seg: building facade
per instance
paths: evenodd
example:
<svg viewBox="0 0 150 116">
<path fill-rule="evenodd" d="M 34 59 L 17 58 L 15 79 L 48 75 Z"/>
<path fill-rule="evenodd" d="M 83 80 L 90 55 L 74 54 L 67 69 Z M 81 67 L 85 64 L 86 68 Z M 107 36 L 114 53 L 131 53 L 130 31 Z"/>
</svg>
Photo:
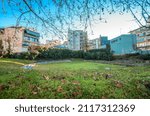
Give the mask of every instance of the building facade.
<svg viewBox="0 0 150 116">
<path fill-rule="evenodd" d="M 130 33 L 135 34 L 137 38 L 137 42 L 136 46 L 138 51 L 141 52 L 149 52 L 150 54 L 150 17 L 146 25 L 137 29 L 136 29 L 132 31 L 130 31 Z"/>
<path fill-rule="evenodd" d="M 68 49 L 73 50 L 86 50 L 87 48 L 87 39 L 88 41 L 87 36 L 87 32 L 85 32 L 82 30 L 68 30 Z"/>
<path fill-rule="evenodd" d="M 136 49 L 136 35 L 132 34 L 125 34 L 121 35 L 117 37 L 110 40 L 110 44 L 111 50 L 115 53 L 113 54 L 117 55 L 132 54 L 137 52 Z"/>
<path fill-rule="evenodd" d="M 0 45 L 1 49 L 0 50 L 0 54 L 5 54 L 9 52 L 15 53 L 24 52 L 28 51 L 28 47 L 31 45 L 37 45 L 39 44 L 39 40 L 40 34 L 34 31 L 27 29 L 23 27 L 9 27 L 5 28 L 0 28 Z"/>
<path fill-rule="evenodd" d="M 107 36 L 101 36 L 100 34 L 100 40 L 101 46 L 109 44 L 109 41 Z"/>
<path fill-rule="evenodd" d="M 100 42 L 101 44 L 100 48 L 103 49 L 101 48 L 106 48 L 109 43 L 110 45 L 110 43 L 107 36 L 101 36 L 100 34 Z"/>
<path fill-rule="evenodd" d="M 100 49 L 101 43 L 100 44 L 100 39 L 98 38 L 90 40 L 89 39 L 89 43 L 88 41 L 90 48 L 91 49 Z"/>
<path fill-rule="evenodd" d="M 106 48 L 106 45 L 109 44 L 109 41 L 107 36 L 99 36 L 101 37 L 91 40 L 89 40 L 88 45 L 89 45 L 89 49 L 97 49 Z"/>
</svg>

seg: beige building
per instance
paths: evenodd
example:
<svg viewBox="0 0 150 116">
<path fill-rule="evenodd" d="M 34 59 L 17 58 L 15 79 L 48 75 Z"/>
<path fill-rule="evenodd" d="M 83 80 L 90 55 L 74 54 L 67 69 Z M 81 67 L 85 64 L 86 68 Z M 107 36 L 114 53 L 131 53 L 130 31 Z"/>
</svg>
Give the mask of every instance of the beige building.
<svg viewBox="0 0 150 116">
<path fill-rule="evenodd" d="M 39 44 L 39 40 L 40 34 L 32 30 L 27 29 L 23 27 L 9 27 L 5 28 L 0 28 L 0 54 L 5 54 L 9 52 L 12 53 L 17 53 L 24 52 L 28 51 L 28 47 L 32 45 L 37 45 Z"/>
<path fill-rule="evenodd" d="M 137 45 L 136 43 L 137 50 L 144 51 L 150 51 L 150 17 L 146 25 L 137 29 L 136 29 L 132 31 L 130 31 L 130 33 L 135 34 L 137 38 Z"/>
</svg>

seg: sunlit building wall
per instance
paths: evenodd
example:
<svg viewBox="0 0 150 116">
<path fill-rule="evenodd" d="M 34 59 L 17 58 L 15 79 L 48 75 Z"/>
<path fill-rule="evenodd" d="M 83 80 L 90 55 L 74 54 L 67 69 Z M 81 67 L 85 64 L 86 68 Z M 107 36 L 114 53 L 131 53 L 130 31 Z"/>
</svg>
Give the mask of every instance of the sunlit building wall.
<svg viewBox="0 0 150 116">
<path fill-rule="evenodd" d="M 6 28 L 0 28 L 0 47 L 1 45 L 0 53 L 3 54 L 8 53 L 6 52 L 11 51 L 13 53 L 26 52 L 28 51 L 28 47 L 31 45 L 37 45 L 39 44 L 39 40 L 40 34 L 32 30 L 28 29 L 24 27 L 8 27 Z"/>
</svg>

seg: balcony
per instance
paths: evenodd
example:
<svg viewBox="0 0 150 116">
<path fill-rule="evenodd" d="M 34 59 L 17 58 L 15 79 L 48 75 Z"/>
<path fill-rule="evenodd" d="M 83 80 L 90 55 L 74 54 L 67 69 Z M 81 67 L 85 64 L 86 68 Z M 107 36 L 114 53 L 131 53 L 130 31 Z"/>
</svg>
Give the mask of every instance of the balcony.
<svg viewBox="0 0 150 116">
<path fill-rule="evenodd" d="M 147 31 L 146 34 L 146 36 L 150 36 L 150 31 Z"/>
<path fill-rule="evenodd" d="M 142 44 L 137 44 L 137 47 L 140 48 L 150 47 L 150 42 L 145 42 Z"/>
<path fill-rule="evenodd" d="M 36 32 L 29 30 L 25 30 L 25 34 L 26 34 L 39 38 L 40 36 L 40 34 Z"/>
<path fill-rule="evenodd" d="M 23 41 L 22 46 L 29 46 L 30 44 L 26 42 L 24 42 Z"/>
</svg>

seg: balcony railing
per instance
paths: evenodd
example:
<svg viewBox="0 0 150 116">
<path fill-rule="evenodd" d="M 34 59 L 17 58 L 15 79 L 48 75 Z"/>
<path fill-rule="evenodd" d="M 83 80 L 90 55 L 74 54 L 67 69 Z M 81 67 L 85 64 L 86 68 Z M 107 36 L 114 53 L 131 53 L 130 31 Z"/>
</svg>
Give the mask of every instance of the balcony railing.
<svg viewBox="0 0 150 116">
<path fill-rule="evenodd" d="M 146 34 L 146 36 L 150 36 L 150 31 L 147 31 Z"/>
</svg>

